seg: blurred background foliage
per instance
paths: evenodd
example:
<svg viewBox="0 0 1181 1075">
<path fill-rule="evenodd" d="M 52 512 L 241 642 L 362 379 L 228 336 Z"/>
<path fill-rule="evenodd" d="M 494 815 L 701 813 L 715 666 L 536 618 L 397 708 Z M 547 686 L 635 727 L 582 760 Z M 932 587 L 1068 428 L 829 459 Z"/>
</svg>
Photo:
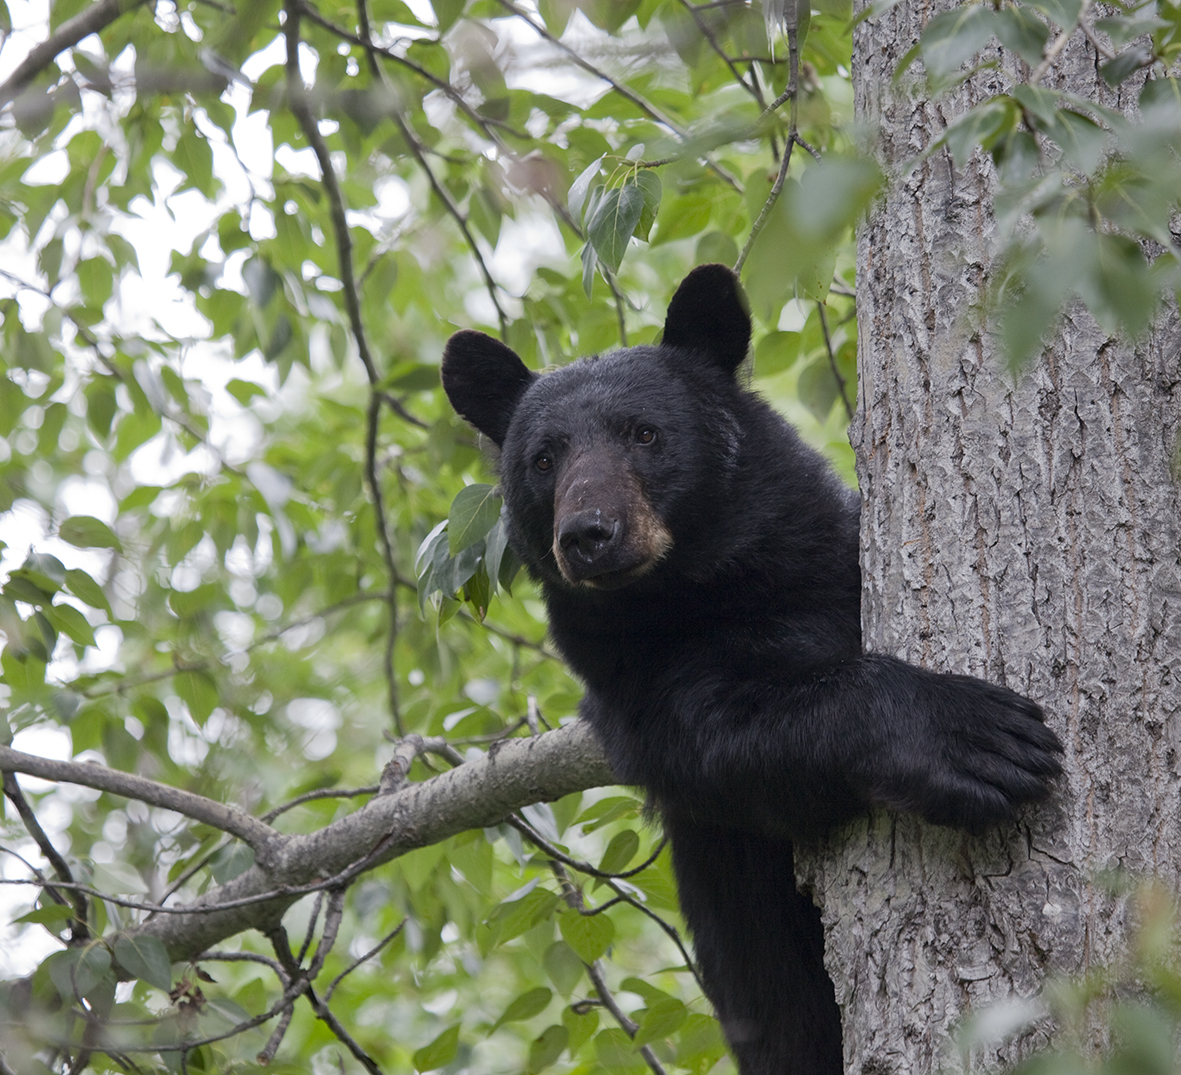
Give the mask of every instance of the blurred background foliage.
<svg viewBox="0 0 1181 1075">
<path fill-rule="evenodd" d="M 358 797 L 314 792 L 372 788 L 399 735 L 444 736 L 462 753 L 570 719 L 581 693 L 546 643 L 542 602 L 504 547 L 492 469 L 437 387 L 442 343 L 459 326 L 501 335 L 535 369 L 658 334 L 667 300 L 685 271 L 702 260 L 741 264 L 757 325 L 748 377 L 854 480 L 845 429 L 855 405 L 854 225 L 892 174 L 852 122 L 850 4 L 822 0 L 792 32 L 769 34 L 758 0 L 434 0 L 58 3 L 0 5 L 0 102 L 0 531 L 3 739 L 34 753 L 96 760 L 263 814 L 306 794 L 276 825 L 309 832 L 353 810 Z M 609 874 L 639 873 L 613 879 L 575 873 L 588 909 L 615 900 L 608 912 L 584 918 L 540 845 L 509 825 L 457 837 L 376 871 L 349 890 L 338 945 L 322 962 L 333 1008 L 357 1049 L 303 1006 L 271 1045 L 272 1024 L 229 1034 L 282 994 L 257 935 L 240 935 L 220 960 L 162 969 L 157 951 L 115 955 L 140 978 L 116 986 L 106 936 L 142 915 L 93 898 L 85 928 L 37 887 L 4 887 L 0 1051 L 13 1071 L 339 1070 L 555 1071 L 732 1071 L 710 1009 L 669 929 L 680 926 L 668 858 L 636 795 L 603 788 L 525 812 L 532 832 Z M 935 19 L 914 52 L 920 92 L 945 91 L 1003 43 L 1034 69 L 1061 33 L 1082 29 L 1111 43 L 1112 83 L 1133 85 L 1146 105 L 1139 120 L 1037 87 L 1034 79 L 969 111 L 930 152 L 991 153 L 1002 184 L 996 294 L 1014 356 L 1032 354 L 1064 302 L 1080 298 L 1133 334 L 1175 284 L 1178 177 L 1177 6 L 1162 2 L 1113 9 L 1097 30 L 1087 3 L 971 5 Z M 167 811 L 76 787 L 24 780 L 6 804 L 0 873 L 18 882 L 52 843 L 80 883 L 140 901 L 191 898 L 249 865 L 230 838 Z M 102 8 L 110 18 L 30 73 L 16 63 L 28 48 Z M 584 964 L 597 965 L 625 1020 L 596 1001 Z M 292 937 L 321 928 L 310 898 L 287 917 Z M 34 842 L 17 800 L 36 810 L 44 841 Z M 84 1031 L 107 1019 L 102 1049 Z"/>
</svg>

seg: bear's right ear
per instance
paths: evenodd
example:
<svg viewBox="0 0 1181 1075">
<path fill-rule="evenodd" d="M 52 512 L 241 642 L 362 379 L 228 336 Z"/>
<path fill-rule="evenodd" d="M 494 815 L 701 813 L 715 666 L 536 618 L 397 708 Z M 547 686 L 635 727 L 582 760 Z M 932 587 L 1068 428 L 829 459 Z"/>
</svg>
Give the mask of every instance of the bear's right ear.
<svg viewBox="0 0 1181 1075">
<path fill-rule="evenodd" d="M 751 337 L 751 321 L 747 301 L 736 274 L 726 266 L 719 264 L 706 264 L 694 268 L 683 280 L 669 304 L 662 342 L 667 345 L 690 351 L 702 352 L 733 374 L 746 356 Z"/>
<path fill-rule="evenodd" d="M 528 370 L 517 354 L 501 342 L 483 333 L 472 330 L 463 330 L 454 334 L 445 346 L 442 361 L 441 376 L 444 389 L 454 409 L 498 446 L 502 445 L 517 405 L 523 395 L 538 375 Z"/>
</svg>

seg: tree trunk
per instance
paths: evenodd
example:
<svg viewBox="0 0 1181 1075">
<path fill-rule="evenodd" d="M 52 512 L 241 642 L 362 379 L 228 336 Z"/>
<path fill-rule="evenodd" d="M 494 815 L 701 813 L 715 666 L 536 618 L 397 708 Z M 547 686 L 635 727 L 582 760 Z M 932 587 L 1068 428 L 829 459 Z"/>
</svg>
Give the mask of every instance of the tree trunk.
<svg viewBox="0 0 1181 1075">
<path fill-rule="evenodd" d="M 978 316 L 992 228 L 990 162 L 979 154 L 961 171 L 940 151 L 907 177 L 898 167 L 930 144 L 966 107 L 1029 74 L 1010 56 L 941 102 L 890 85 L 894 65 L 942 4 L 898 6 L 855 32 L 854 73 L 858 114 L 880 137 L 879 151 L 895 182 L 859 238 L 860 405 L 851 430 L 863 497 L 863 622 L 866 646 L 943 671 L 968 672 L 1021 691 L 1041 703 L 1066 746 L 1065 776 L 1052 803 L 980 839 L 880 811 L 796 860 L 824 913 L 829 968 L 844 1018 L 845 1071 L 859 1075 L 902 1074 L 1008 1065 L 1045 1040 L 1046 1028 L 976 1050 L 969 1063 L 955 1061 L 952 1033 L 966 1014 L 1007 998 L 1032 996 L 1049 973 L 1075 973 L 1110 958 L 1126 935 L 1127 906 L 1103 885 L 1098 872 L 1117 867 L 1178 883 L 1181 839 L 1181 499 L 1171 470 L 1181 421 L 1181 330 L 1173 308 L 1136 347 L 1107 337 L 1084 310 L 1072 310 L 1048 350 L 1025 373 L 1010 375 Z M 1099 82 L 1094 54 L 1073 42 L 1059 62 L 1056 87 L 1127 106 Z"/>
</svg>

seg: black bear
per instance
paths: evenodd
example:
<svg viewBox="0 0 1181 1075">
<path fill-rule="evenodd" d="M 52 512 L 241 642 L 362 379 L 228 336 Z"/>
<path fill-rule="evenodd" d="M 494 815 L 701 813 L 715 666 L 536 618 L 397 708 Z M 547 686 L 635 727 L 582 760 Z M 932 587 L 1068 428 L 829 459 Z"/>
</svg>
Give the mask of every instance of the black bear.
<svg viewBox="0 0 1181 1075">
<path fill-rule="evenodd" d="M 1060 744 L 1034 701 L 976 678 L 938 674 L 861 648 L 858 497 L 769 405 L 740 386 L 735 375 L 749 348 L 751 323 L 738 280 L 725 266 L 705 264 L 689 273 L 670 302 L 662 342 L 586 358 L 541 376 L 528 370 L 513 350 L 480 332 L 460 331 L 448 341 L 441 368 L 445 390 L 456 411 L 501 448 L 499 468 L 512 546 L 544 590 L 553 641 L 587 689 L 580 711 L 597 733 L 621 782 L 646 787 L 669 836 L 683 911 L 693 934 L 701 975 L 744 1075 L 836 1075 L 842 1071 L 840 1015 L 824 964 L 819 912 L 795 884 L 791 843 L 830 829 L 874 803 L 915 811 L 933 822 L 975 829 L 1011 817 L 1019 804 L 1042 799 L 1059 770 Z"/>
</svg>

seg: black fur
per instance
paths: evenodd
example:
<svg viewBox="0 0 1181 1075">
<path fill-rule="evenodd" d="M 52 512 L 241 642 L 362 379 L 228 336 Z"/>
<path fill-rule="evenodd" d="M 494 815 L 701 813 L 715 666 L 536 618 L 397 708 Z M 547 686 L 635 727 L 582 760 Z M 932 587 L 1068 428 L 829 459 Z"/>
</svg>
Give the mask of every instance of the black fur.
<svg viewBox="0 0 1181 1075">
<path fill-rule="evenodd" d="M 840 1017 L 823 963 L 823 934 L 817 909 L 795 887 L 791 841 L 822 833 L 875 803 L 916 811 L 931 821 L 974 829 L 1011 817 L 1018 805 L 1045 797 L 1061 748 L 1036 704 L 1005 688 L 966 676 L 939 675 L 860 647 L 859 499 L 765 402 L 739 387 L 734 374 L 749 344 L 750 321 L 736 277 L 717 265 L 695 268 L 672 299 L 662 345 L 636 347 L 579 361 L 539 378 L 501 343 L 468 331 L 453 337 L 444 355 L 443 380 L 453 406 L 502 448 L 500 467 L 513 547 L 543 586 L 554 641 L 587 688 L 581 714 L 593 725 L 621 781 L 648 788 L 671 840 L 681 899 L 707 986 L 744 1075 L 834 1075 L 842 1070 Z"/>
</svg>

